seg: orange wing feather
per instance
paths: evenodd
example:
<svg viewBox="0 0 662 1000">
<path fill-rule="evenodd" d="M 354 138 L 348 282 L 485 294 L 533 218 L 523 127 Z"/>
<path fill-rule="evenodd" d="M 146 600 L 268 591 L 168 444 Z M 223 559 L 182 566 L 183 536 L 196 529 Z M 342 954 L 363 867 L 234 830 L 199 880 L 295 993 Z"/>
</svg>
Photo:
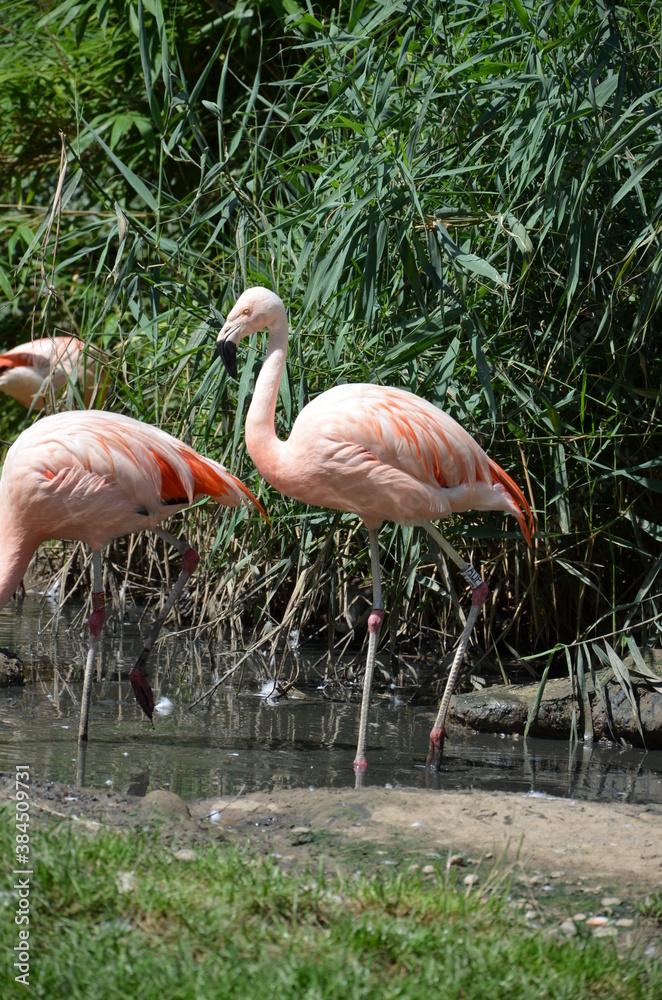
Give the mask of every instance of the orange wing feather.
<svg viewBox="0 0 662 1000">
<path fill-rule="evenodd" d="M 512 479 L 501 467 L 488 456 L 488 461 L 493 481 L 502 485 L 522 512 L 518 519 L 522 533 L 530 547 L 535 530 L 533 517 L 529 503 L 520 489 Z"/>
<path fill-rule="evenodd" d="M 268 520 L 265 510 L 258 500 L 242 482 L 227 471 L 220 472 L 215 465 L 196 453 L 187 451 L 183 456 L 190 468 L 194 478 L 194 492 L 196 496 L 204 494 L 218 500 L 231 495 L 231 490 L 228 481 L 245 496 L 264 518 Z M 170 489 L 176 489 L 175 482 L 182 490 L 181 483 L 172 469 L 169 481 Z"/>
<path fill-rule="evenodd" d="M 157 452 L 153 451 L 152 455 L 159 468 L 161 475 L 161 499 L 166 504 L 190 503 L 187 492 L 175 470 L 165 457 Z"/>
<path fill-rule="evenodd" d="M 5 368 L 34 367 L 35 363 L 35 354 L 27 353 L 7 353 L 0 356 L 0 367 Z M 36 359 L 41 361 L 43 366 L 48 367 L 48 361 L 42 358 Z"/>
</svg>

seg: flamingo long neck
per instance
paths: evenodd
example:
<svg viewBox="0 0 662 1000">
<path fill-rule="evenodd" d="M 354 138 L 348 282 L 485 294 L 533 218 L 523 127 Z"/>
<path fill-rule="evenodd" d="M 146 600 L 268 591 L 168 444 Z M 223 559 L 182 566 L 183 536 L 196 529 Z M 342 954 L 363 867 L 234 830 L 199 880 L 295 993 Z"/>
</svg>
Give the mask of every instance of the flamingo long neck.
<svg viewBox="0 0 662 1000">
<path fill-rule="evenodd" d="M 0 497 L 0 610 L 10 600 L 24 576 L 36 548 L 29 540 L 14 517 L 7 514 Z"/>
<path fill-rule="evenodd" d="M 281 468 L 285 459 L 286 443 L 278 439 L 275 430 L 275 414 L 280 384 L 286 360 L 288 337 L 288 325 L 285 310 L 268 329 L 268 345 L 266 354 L 257 379 L 254 392 L 245 423 L 245 438 L 248 451 L 254 464 L 262 476 L 273 485 L 277 485 Z"/>
</svg>

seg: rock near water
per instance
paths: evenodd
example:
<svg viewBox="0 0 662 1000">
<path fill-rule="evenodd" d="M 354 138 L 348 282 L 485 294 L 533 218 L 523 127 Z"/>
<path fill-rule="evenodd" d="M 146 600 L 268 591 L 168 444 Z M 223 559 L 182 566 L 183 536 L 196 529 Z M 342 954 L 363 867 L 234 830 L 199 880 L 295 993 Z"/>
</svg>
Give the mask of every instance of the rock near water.
<svg viewBox="0 0 662 1000">
<path fill-rule="evenodd" d="M 24 684 L 24 666 L 19 657 L 7 648 L 0 648 L 0 687 L 15 686 Z"/>
<path fill-rule="evenodd" d="M 594 738 L 625 742 L 651 749 L 662 749 L 662 694 L 632 674 L 631 683 L 643 736 L 643 740 L 631 702 L 610 668 L 596 672 L 597 684 L 587 675 L 587 695 Z M 449 720 L 481 732 L 523 734 L 530 711 L 535 701 L 539 685 L 494 686 L 484 691 L 458 695 L 451 704 Z M 538 711 L 529 731 L 532 737 L 569 739 L 573 709 L 577 715 L 580 732 L 586 731 L 585 708 L 568 678 L 548 680 Z M 657 650 L 641 650 L 649 668 L 662 678 L 662 652 Z M 625 664 L 632 667 L 632 660 L 626 658 Z"/>
</svg>

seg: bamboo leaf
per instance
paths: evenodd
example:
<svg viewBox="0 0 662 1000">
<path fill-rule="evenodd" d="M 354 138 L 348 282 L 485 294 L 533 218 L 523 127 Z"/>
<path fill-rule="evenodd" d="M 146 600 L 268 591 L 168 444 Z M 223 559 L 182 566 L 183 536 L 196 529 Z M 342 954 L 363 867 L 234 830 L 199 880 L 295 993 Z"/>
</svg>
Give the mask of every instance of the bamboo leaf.
<svg viewBox="0 0 662 1000">
<path fill-rule="evenodd" d="M 435 227 L 441 247 L 445 250 L 454 264 L 466 271 L 478 274 L 491 280 L 502 287 L 508 288 L 507 283 L 495 268 L 486 261 L 471 253 L 463 253 L 451 238 L 445 226 L 441 221 L 437 221 Z"/>
<path fill-rule="evenodd" d="M 99 135 L 86 123 L 85 124 L 90 133 L 107 155 L 110 160 L 116 167 L 136 194 L 142 199 L 145 204 L 155 212 L 158 212 L 158 204 L 148 187 L 141 178 L 136 175 L 133 170 L 122 162 L 113 152 Z"/>
<path fill-rule="evenodd" d="M 609 663 L 629 702 L 631 707 L 633 716 L 642 740 L 644 747 L 646 746 L 644 733 L 642 728 L 640 714 L 631 680 L 629 671 L 627 666 L 616 653 L 611 645 L 605 641 L 605 646 Z"/>
</svg>

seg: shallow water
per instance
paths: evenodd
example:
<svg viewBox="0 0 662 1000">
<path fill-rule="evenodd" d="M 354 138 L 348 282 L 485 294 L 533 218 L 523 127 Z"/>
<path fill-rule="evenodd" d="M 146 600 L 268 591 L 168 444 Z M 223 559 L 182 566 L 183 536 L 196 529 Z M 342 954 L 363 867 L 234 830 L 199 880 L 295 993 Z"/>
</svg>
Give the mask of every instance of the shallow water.
<svg viewBox="0 0 662 1000">
<path fill-rule="evenodd" d="M 203 643 L 171 636 L 154 651 L 149 671 L 156 697 L 167 696 L 174 706 L 170 715 L 155 715 L 153 730 L 135 702 L 127 677 L 142 646 L 138 625 L 108 621 L 100 645 L 100 675 L 93 685 L 90 738 L 85 757 L 85 785 L 141 795 L 155 788 L 168 788 L 187 799 L 276 788 L 353 786 L 353 761 L 359 709 L 359 699 L 346 703 L 325 699 L 318 687 L 323 666 L 312 670 L 313 657 L 298 656 L 300 672 L 296 685 L 306 697 L 269 704 L 258 694 L 268 675 L 259 656 L 218 690 L 211 703 L 189 710 L 188 703 L 212 684 L 212 663 Z M 446 742 L 441 772 L 433 775 L 423 766 L 435 707 L 411 706 L 376 697 L 371 708 L 366 785 L 498 790 L 543 793 L 590 800 L 662 803 L 662 753 L 607 747 L 578 747 L 573 755 L 565 741 L 512 739 L 493 735 L 462 735 Z M 36 679 L 22 688 L 0 689 L 0 770 L 13 772 L 16 764 L 30 765 L 32 777 L 75 784 L 78 765 L 77 727 L 81 688 L 80 675 L 87 644 L 87 626 L 80 610 L 69 609 L 55 622 L 48 600 L 27 596 L 20 612 L 10 605 L 0 613 L 0 645 L 17 652 Z M 237 659 L 230 654 L 215 657 L 221 674 Z"/>
</svg>

